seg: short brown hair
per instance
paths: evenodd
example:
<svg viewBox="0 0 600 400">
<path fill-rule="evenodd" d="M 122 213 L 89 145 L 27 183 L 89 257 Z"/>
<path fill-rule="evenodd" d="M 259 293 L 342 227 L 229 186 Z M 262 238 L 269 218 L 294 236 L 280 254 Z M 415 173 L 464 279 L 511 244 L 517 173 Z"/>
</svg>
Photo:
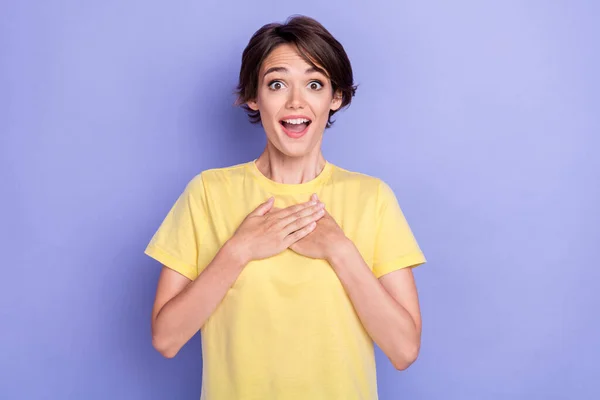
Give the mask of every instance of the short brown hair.
<svg viewBox="0 0 600 400">
<path fill-rule="evenodd" d="M 276 47 L 283 44 L 290 44 L 295 45 L 301 56 L 312 66 L 323 72 L 331 81 L 333 93 L 341 92 L 342 98 L 342 104 L 338 110 L 349 105 L 357 87 L 353 84 L 353 74 L 350 61 L 342 45 L 318 22 L 312 18 L 305 16 L 291 16 L 284 24 L 278 23 L 272 23 L 265 25 L 254 33 L 243 53 L 236 93 L 238 97 L 236 104 L 241 105 L 248 115 L 251 123 L 260 123 L 260 112 L 249 108 L 246 102 L 256 99 L 258 87 L 258 75 L 263 62 Z M 330 110 L 326 129 L 334 123 L 331 118 L 337 111 Z M 321 68 L 315 64 L 319 64 Z"/>
</svg>

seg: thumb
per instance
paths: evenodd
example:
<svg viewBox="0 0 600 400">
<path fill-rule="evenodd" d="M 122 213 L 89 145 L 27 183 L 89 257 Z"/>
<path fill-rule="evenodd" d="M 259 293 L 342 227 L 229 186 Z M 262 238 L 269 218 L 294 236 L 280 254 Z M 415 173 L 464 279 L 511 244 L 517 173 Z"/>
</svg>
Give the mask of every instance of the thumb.
<svg viewBox="0 0 600 400">
<path fill-rule="evenodd" d="M 274 197 L 270 197 L 267 201 L 259 205 L 252 213 L 252 215 L 259 216 L 261 216 L 267 213 L 272 207 L 274 203 Z"/>
</svg>

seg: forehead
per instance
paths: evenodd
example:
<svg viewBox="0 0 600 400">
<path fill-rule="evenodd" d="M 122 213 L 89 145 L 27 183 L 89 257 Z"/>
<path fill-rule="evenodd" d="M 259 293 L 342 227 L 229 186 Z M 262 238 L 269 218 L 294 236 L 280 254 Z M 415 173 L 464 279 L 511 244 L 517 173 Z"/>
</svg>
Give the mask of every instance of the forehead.
<svg viewBox="0 0 600 400">
<path fill-rule="evenodd" d="M 299 69 L 303 71 L 311 67 L 312 67 L 300 54 L 295 46 L 288 44 L 283 44 L 278 46 L 267 56 L 263 62 L 260 70 L 261 74 L 268 69 L 277 66 L 284 66 L 290 69 Z M 316 67 L 322 68 L 319 64 L 315 63 Z"/>
</svg>

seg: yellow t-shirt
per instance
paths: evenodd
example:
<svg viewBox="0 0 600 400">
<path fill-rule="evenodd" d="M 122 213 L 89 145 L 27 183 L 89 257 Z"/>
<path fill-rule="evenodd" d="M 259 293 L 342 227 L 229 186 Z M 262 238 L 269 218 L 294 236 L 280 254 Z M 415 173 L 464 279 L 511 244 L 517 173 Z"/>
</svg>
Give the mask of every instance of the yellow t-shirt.
<svg viewBox="0 0 600 400">
<path fill-rule="evenodd" d="M 288 249 L 274 257 L 249 263 L 201 330 L 203 361 L 201 400 L 329 400 L 378 399 L 373 342 L 364 329 L 341 283 L 327 261 L 307 258 Z M 265 177 L 252 161 L 229 167 L 206 170 L 192 178 L 145 249 L 145 253 L 166 266 L 194 280 L 211 261 L 220 247 L 231 237 L 246 215 L 271 196 L 275 196 L 275 207 L 282 208 L 309 200 L 311 193 L 316 193 L 328 211 L 356 246 L 377 278 L 398 269 L 423 264 L 425 259 L 389 186 L 380 179 L 343 169 L 328 162 L 320 174 L 314 180 L 300 184 L 280 184 Z"/>
</svg>

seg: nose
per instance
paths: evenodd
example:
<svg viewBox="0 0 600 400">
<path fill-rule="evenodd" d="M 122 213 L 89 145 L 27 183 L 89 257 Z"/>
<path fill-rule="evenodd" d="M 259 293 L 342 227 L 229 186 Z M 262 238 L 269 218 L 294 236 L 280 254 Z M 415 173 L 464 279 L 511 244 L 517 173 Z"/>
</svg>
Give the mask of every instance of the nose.
<svg viewBox="0 0 600 400">
<path fill-rule="evenodd" d="M 303 108 L 304 104 L 304 100 L 302 97 L 301 89 L 296 87 L 289 91 L 289 95 L 287 101 L 286 107 L 292 109 L 296 109 Z"/>
</svg>

